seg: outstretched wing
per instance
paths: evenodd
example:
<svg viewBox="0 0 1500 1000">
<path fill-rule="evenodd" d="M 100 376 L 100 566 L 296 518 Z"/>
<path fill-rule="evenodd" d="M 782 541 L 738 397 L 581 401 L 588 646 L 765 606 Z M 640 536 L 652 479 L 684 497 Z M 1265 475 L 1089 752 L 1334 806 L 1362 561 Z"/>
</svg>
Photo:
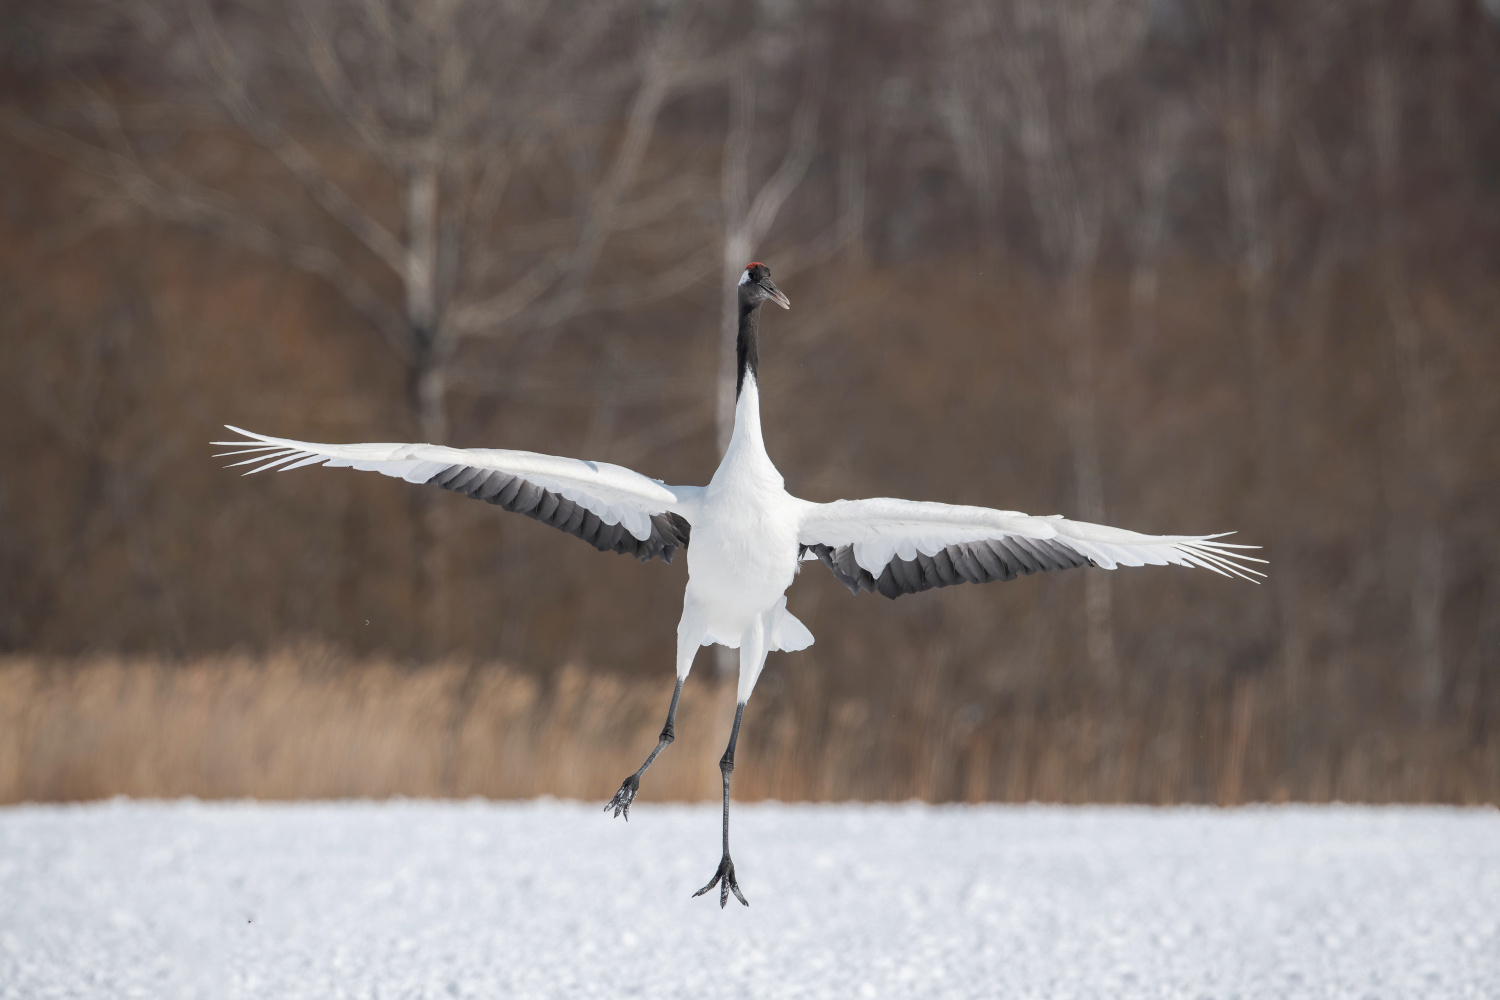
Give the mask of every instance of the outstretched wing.
<svg viewBox="0 0 1500 1000">
<path fill-rule="evenodd" d="M 955 584 L 991 582 L 1039 572 L 1093 566 L 1112 570 L 1118 566 L 1167 565 L 1196 566 L 1249 580 L 1265 576 L 1247 564 L 1264 562 L 1239 551 L 1256 547 L 1214 541 L 1221 536 L 1153 536 L 1101 525 L 976 507 L 880 498 L 809 505 L 799 529 L 800 556 L 821 560 L 852 592 L 875 591 L 889 598 Z"/>
<path fill-rule="evenodd" d="M 215 457 L 239 457 L 230 467 L 250 465 L 247 474 L 278 468 L 283 471 L 314 465 L 373 471 L 415 483 L 439 486 L 536 519 L 589 542 L 600 550 L 634 555 L 643 562 L 658 556 L 669 564 L 678 549 L 687 547 L 691 526 L 683 511 L 702 487 L 669 487 L 624 467 L 520 451 L 452 448 L 427 444 L 374 443 L 341 445 L 311 443 L 265 436 L 229 426 L 246 440 L 213 443 L 233 449 Z"/>
</svg>

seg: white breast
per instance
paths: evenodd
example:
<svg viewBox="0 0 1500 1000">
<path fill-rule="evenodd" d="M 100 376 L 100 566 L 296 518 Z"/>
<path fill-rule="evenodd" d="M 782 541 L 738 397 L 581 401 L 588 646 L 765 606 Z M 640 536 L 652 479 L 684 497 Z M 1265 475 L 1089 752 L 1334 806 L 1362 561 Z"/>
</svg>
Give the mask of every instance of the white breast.
<svg viewBox="0 0 1500 1000">
<path fill-rule="evenodd" d="M 753 619 L 776 605 L 792 582 L 797 569 L 797 500 L 786 493 L 780 476 L 763 453 L 732 447 L 704 493 L 687 552 L 689 575 L 687 599 L 701 607 L 709 623 L 709 639 L 736 647 Z"/>
</svg>

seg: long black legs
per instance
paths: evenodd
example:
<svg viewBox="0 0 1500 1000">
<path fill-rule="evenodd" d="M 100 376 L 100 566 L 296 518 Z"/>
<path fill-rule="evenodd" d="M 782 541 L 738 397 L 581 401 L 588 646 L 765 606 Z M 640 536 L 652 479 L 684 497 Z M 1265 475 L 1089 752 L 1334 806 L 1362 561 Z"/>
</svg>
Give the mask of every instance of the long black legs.
<svg viewBox="0 0 1500 1000">
<path fill-rule="evenodd" d="M 613 809 L 615 817 L 623 815 L 628 822 L 629 809 L 639 789 L 640 779 L 657 757 L 675 738 L 674 729 L 675 717 L 685 678 L 678 677 L 664 727 L 660 735 L 658 744 L 638 770 L 624 781 L 620 789 L 603 810 L 607 812 Z"/>
<path fill-rule="evenodd" d="M 723 846 L 721 862 L 712 880 L 693 896 L 702 896 L 716 885 L 720 885 L 721 909 L 725 907 L 730 891 L 745 906 L 749 905 L 737 883 L 734 866 L 729 852 L 729 808 L 731 775 L 734 767 L 735 750 L 745 705 L 742 700 L 737 706 L 734 722 L 727 748 L 720 762 L 723 784 Z"/>
</svg>

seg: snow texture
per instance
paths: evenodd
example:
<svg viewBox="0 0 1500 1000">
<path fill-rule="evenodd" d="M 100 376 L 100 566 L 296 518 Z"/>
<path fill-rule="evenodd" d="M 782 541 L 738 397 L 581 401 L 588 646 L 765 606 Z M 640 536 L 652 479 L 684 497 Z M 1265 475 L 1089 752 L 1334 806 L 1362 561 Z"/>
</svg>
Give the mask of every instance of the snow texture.
<svg viewBox="0 0 1500 1000">
<path fill-rule="evenodd" d="M 515 804 L 418 802 L 302 804 L 116 802 L 0 809 L 0 998 L 101 997 L 325 998 L 730 997 L 1500 998 L 1500 815 L 1489 809 L 1314 807 L 1234 809 L 738 805 L 733 818 L 734 859 L 751 909 L 688 896 L 712 875 L 719 856 L 718 808 L 638 804 L 628 825 L 605 817 L 598 805 L 549 801 Z"/>
</svg>

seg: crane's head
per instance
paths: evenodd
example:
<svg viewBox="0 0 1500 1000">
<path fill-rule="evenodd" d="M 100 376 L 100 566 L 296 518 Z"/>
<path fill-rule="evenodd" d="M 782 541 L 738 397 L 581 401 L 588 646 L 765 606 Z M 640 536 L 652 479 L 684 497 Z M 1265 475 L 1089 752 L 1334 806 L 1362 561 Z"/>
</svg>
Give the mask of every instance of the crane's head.
<svg viewBox="0 0 1500 1000">
<path fill-rule="evenodd" d="M 789 299 L 781 292 L 771 280 L 769 270 L 765 264 L 758 262 L 751 262 L 746 268 L 739 281 L 739 297 L 742 304 L 751 307 L 759 306 L 768 299 L 774 301 L 783 308 L 790 309 Z"/>
</svg>

